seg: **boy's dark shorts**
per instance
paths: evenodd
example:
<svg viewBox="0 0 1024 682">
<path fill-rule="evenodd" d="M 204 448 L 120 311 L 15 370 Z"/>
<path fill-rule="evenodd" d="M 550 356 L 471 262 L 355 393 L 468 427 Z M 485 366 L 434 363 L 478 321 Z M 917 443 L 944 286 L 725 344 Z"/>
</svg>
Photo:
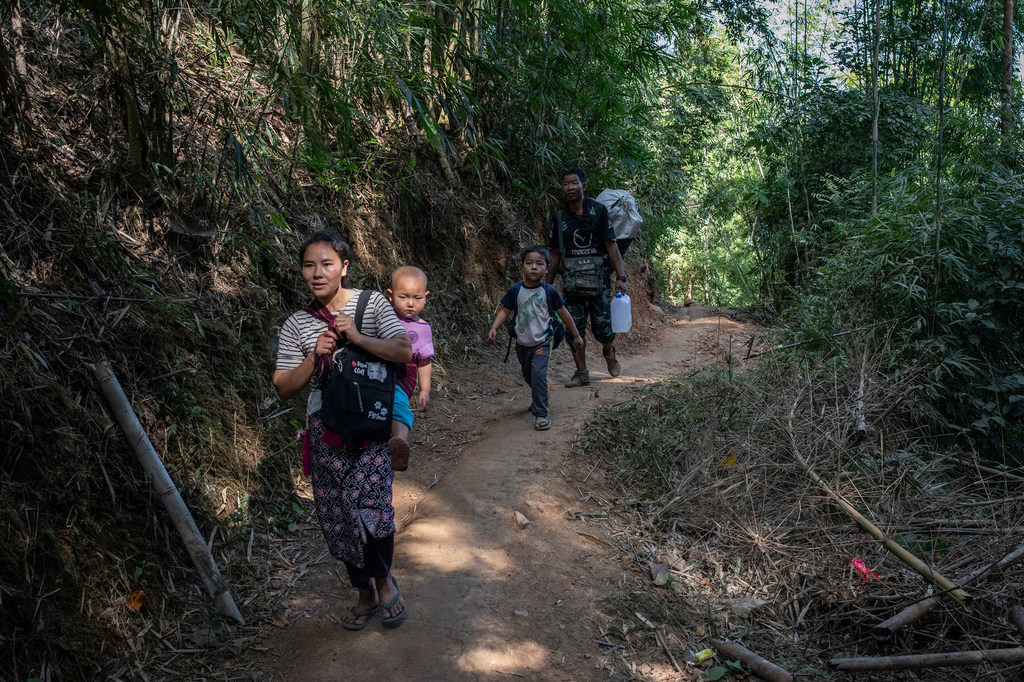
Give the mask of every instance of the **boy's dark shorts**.
<svg viewBox="0 0 1024 682">
<path fill-rule="evenodd" d="M 602 344 L 613 342 L 615 337 L 611 324 L 610 308 L 611 292 L 610 287 L 606 287 L 599 297 L 591 299 L 579 299 L 568 296 L 564 298 L 566 308 L 573 320 L 581 336 L 586 334 L 588 317 L 591 330 L 595 339 Z"/>
</svg>

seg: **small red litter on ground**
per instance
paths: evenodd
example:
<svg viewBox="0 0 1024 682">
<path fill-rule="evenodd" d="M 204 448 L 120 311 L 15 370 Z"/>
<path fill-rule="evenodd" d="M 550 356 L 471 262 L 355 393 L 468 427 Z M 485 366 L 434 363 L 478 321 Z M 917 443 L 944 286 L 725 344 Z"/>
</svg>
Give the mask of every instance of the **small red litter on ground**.
<svg viewBox="0 0 1024 682">
<path fill-rule="evenodd" d="M 858 557 L 853 559 L 850 563 L 857 571 L 863 575 L 865 581 L 870 581 L 872 577 L 877 578 L 880 576 L 873 570 L 868 568 L 861 558 Z"/>
</svg>

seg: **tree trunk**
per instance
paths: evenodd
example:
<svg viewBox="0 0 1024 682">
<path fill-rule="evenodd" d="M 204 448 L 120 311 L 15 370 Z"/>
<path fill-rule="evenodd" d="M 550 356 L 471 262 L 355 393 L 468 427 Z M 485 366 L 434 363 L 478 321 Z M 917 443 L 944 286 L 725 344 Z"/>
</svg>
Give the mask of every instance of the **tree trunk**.
<svg viewBox="0 0 1024 682">
<path fill-rule="evenodd" d="M 440 133 L 438 132 L 432 136 L 431 142 L 438 157 L 438 160 L 444 174 L 450 186 L 454 187 L 458 185 L 458 181 L 449 161 Z M 440 130 L 440 125 L 437 129 Z"/>
<path fill-rule="evenodd" d="M 399 103 L 400 113 L 405 126 L 406 131 L 410 139 L 415 143 L 419 143 L 419 130 L 414 113 L 409 103 L 405 97 L 399 94 Z"/>
<path fill-rule="evenodd" d="M 148 140 L 143 125 L 135 80 L 127 56 L 122 48 L 120 36 L 115 35 L 106 40 L 107 55 L 111 58 L 122 96 L 124 106 L 123 119 L 129 147 L 129 162 L 133 173 L 139 176 L 143 174 L 148 152 Z"/>
<path fill-rule="evenodd" d="M 940 50 L 939 83 L 938 130 L 937 151 L 936 188 L 936 206 L 935 219 L 936 229 L 934 263 L 934 287 L 936 291 L 941 278 L 941 265 L 940 256 L 942 217 L 942 174 L 945 103 L 946 56 L 947 52 L 948 28 L 948 22 L 945 4 L 943 7 L 943 30 Z"/>
<path fill-rule="evenodd" d="M 16 74 L 24 81 L 28 77 L 23 34 L 23 24 L 21 15 L 20 0 L 14 0 L 11 4 L 10 8 L 11 14 L 11 23 L 13 38 L 13 46 L 15 70 Z"/>
<path fill-rule="evenodd" d="M 315 15 L 311 0 L 302 0 L 299 7 L 299 62 L 302 73 L 300 77 L 305 84 L 305 74 L 320 72 L 318 17 Z"/>
<path fill-rule="evenodd" d="M 13 55 L 7 48 L 3 33 L 0 31 L 0 119 L 8 119 L 12 121 L 15 130 L 24 133 L 27 125 L 26 108 L 26 100 L 22 81 L 18 77 L 14 67 Z"/>
<path fill-rule="evenodd" d="M 878 73 L 879 69 L 878 57 L 880 34 L 880 14 L 881 0 L 875 0 L 874 25 L 874 34 L 872 60 L 873 104 L 872 131 L 872 182 L 871 191 L 872 195 L 871 214 L 873 218 L 877 216 L 877 197 L 878 149 L 879 135 L 878 131 L 879 107 Z"/>
<path fill-rule="evenodd" d="M 11 14 L 12 42 L 9 50 L 2 32 L 0 32 L 0 119 L 9 119 L 13 124 L 14 130 L 20 134 L 23 141 L 27 140 L 30 127 L 28 96 L 26 92 L 27 68 L 25 61 L 21 26 L 20 3 L 16 1 L 7 6 Z"/>
<path fill-rule="evenodd" d="M 1013 38 L 1014 0 L 1004 0 L 1004 11 L 1002 31 L 1003 47 L 1001 69 L 1002 79 L 1001 96 L 1002 102 L 1000 126 L 1002 134 L 1006 137 L 1011 137 L 1013 133 L 1012 104 L 1013 62 L 1014 53 Z"/>
<path fill-rule="evenodd" d="M 410 139 L 415 143 L 419 143 L 419 130 L 415 115 L 409 98 L 401 88 L 397 97 L 400 116 Z M 415 73 L 417 66 L 414 59 L 414 42 L 413 33 L 411 32 L 403 41 L 405 68 L 411 76 Z M 405 87 L 408 88 L 408 80 Z"/>
</svg>

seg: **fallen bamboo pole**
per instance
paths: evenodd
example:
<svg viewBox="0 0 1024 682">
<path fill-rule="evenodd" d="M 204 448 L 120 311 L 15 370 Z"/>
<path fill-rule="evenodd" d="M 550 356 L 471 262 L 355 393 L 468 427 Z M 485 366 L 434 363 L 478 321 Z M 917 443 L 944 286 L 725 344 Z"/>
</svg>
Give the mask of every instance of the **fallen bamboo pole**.
<svg viewBox="0 0 1024 682">
<path fill-rule="evenodd" d="M 933 596 L 910 605 L 892 617 L 874 626 L 873 633 L 876 639 L 883 641 L 890 638 L 906 626 L 915 622 L 938 606 L 940 602 L 940 596 Z M 966 585 L 989 575 L 1000 571 L 1024 557 L 1024 545 L 999 560 L 982 567 L 958 581 L 960 585 Z"/>
<path fill-rule="evenodd" d="M 1009 480 L 1017 482 L 1024 482 L 1024 477 L 1011 472 L 998 469 L 979 464 L 975 462 L 969 462 L 957 457 L 951 457 L 950 459 L 955 462 L 966 468 L 973 468 L 986 473 L 1003 477 Z"/>
<path fill-rule="evenodd" d="M 1019 634 L 1024 635 L 1024 608 L 1019 605 L 1014 605 L 1009 611 L 1009 617 L 1011 621 L 1017 629 Z"/>
<path fill-rule="evenodd" d="M 717 652 L 730 660 L 738 659 L 741 663 L 745 672 L 749 673 L 769 682 L 793 682 L 793 676 L 790 672 L 767 660 L 755 653 L 736 643 L 712 639 L 712 646 Z"/>
<path fill-rule="evenodd" d="M 101 390 L 132 449 L 149 477 L 154 491 L 165 507 L 188 551 L 219 613 L 240 622 L 244 621 L 220 572 L 194 520 L 133 410 L 109 364 L 104 360 L 93 367 L 94 375 L 99 382 Z"/>
<path fill-rule="evenodd" d="M 969 595 L 961 588 L 940 574 L 927 564 L 894 541 L 886 537 L 882 531 L 854 508 L 851 504 L 824 482 L 800 453 L 793 427 L 793 418 L 801 396 L 799 394 L 790 411 L 787 428 L 790 438 L 794 456 L 805 470 L 811 480 L 821 489 L 852 519 L 864 530 L 884 545 L 886 549 L 927 580 L 940 588 L 951 597 L 961 602 L 969 601 Z"/>
<path fill-rule="evenodd" d="M 965 666 L 986 663 L 1018 663 L 1024 661 L 1024 647 L 1016 648 L 912 655 L 853 658 L 838 658 L 830 660 L 830 664 L 838 670 L 856 672 L 884 670 L 903 670 L 953 666 Z"/>
</svg>

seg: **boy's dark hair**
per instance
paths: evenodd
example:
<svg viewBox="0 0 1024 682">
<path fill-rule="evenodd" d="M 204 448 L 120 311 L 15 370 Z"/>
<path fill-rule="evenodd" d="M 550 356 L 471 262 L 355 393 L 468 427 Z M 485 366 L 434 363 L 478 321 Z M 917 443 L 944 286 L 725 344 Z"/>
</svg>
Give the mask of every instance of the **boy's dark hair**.
<svg viewBox="0 0 1024 682">
<path fill-rule="evenodd" d="M 587 182 L 587 174 L 582 168 L 573 166 L 564 170 L 559 179 L 563 181 L 565 177 L 569 175 L 576 175 L 582 185 Z"/>
<path fill-rule="evenodd" d="M 520 264 L 524 263 L 526 257 L 531 253 L 539 253 L 545 260 L 546 264 L 550 265 L 550 254 L 547 248 L 539 244 L 535 244 L 526 247 L 523 249 L 520 260 Z"/>
<path fill-rule="evenodd" d="M 336 230 L 319 230 L 310 235 L 301 246 L 299 252 L 299 257 L 300 265 L 308 248 L 314 244 L 324 243 L 330 246 L 337 254 L 342 262 L 348 261 L 351 265 L 354 259 L 353 251 L 351 247 Z M 347 287 L 347 275 L 341 280 L 341 287 Z"/>
</svg>

